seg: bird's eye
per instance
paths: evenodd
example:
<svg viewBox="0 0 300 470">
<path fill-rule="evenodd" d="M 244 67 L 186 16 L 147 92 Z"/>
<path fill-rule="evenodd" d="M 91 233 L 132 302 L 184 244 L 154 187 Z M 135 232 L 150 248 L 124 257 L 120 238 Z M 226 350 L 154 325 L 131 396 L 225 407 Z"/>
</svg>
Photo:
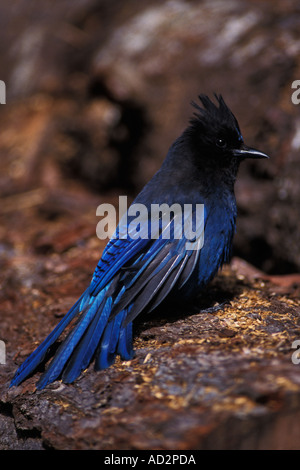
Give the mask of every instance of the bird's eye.
<svg viewBox="0 0 300 470">
<path fill-rule="evenodd" d="M 227 147 L 227 143 L 224 139 L 220 138 L 218 140 L 217 138 L 216 144 L 219 148 L 223 148 L 223 149 Z"/>
</svg>

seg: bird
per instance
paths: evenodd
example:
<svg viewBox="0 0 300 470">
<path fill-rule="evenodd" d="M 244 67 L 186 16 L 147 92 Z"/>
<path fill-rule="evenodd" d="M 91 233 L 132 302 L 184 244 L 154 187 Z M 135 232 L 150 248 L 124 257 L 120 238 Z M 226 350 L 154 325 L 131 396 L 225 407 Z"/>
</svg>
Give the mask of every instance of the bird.
<svg viewBox="0 0 300 470">
<path fill-rule="evenodd" d="M 174 211 L 168 224 L 162 224 L 163 215 L 159 214 L 158 230 L 155 237 L 121 235 L 128 226 L 131 219 L 127 219 L 125 228 L 120 221 L 115 233 L 109 240 L 95 269 L 90 284 L 45 340 L 35 349 L 17 370 L 9 386 L 17 386 L 30 376 L 43 364 L 51 346 L 55 343 L 73 320 L 75 324 L 61 341 L 49 364 L 35 385 L 39 391 L 56 380 L 69 384 L 74 382 L 93 361 L 95 370 L 104 370 L 113 364 L 117 356 L 126 362 L 134 357 L 133 340 L 133 323 L 140 314 L 148 316 L 167 301 L 192 301 L 202 292 L 224 264 L 231 260 L 233 239 L 236 230 L 237 208 L 234 187 L 240 163 L 249 158 L 256 159 L 270 158 L 267 154 L 245 144 L 237 119 L 225 102 L 222 95 L 214 93 L 214 99 L 205 94 L 200 94 L 197 101 L 192 101 L 193 113 L 186 127 L 170 147 L 161 166 L 136 197 L 132 204 L 143 204 L 149 211 L 154 204 L 183 208 L 188 204 L 192 209 L 188 216 L 190 222 L 192 218 L 196 234 L 190 246 L 184 233 L 176 237 L 175 221 L 184 223 L 182 213 Z M 197 228 L 194 218 L 197 206 L 203 207 L 202 221 Z M 141 231 L 147 232 L 152 219 L 148 217 L 142 224 Z M 173 222 L 173 229 L 166 235 L 166 230 Z"/>
</svg>

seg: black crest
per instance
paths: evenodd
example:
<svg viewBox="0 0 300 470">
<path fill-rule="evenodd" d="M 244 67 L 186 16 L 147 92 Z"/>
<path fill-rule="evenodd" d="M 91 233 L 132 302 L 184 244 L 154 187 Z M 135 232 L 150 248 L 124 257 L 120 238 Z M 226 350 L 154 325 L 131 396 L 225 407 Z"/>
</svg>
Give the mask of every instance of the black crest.
<svg viewBox="0 0 300 470">
<path fill-rule="evenodd" d="M 202 108 L 197 102 L 192 101 L 192 105 L 197 111 L 193 113 L 193 117 L 191 118 L 190 122 L 193 127 L 199 128 L 199 126 L 203 128 L 208 128 L 212 129 L 217 128 L 229 129 L 237 133 L 240 137 L 242 139 L 241 133 L 238 122 L 234 115 L 225 102 L 222 95 L 214 94 L 218 105 L 211 101 L 209 97 L 203 94 L 199 94 L 199 99 L 202 104 Z"/>
</svg>

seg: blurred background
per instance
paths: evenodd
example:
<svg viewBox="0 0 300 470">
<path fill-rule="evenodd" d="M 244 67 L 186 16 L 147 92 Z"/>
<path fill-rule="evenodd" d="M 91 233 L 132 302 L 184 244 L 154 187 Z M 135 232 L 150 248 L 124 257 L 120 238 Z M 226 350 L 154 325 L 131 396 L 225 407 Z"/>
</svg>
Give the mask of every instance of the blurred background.
<svg viewBox="0 0 300 470">
<path fill-rule="evenodd" d="M 298 273 L 300 269 L 300 184 L 300 106 L 292 103 L 292 82 L 300 78 L 300 5 L 298 0 L 229 0 L 168 0 L 59 0 L 14 0 L 0 3 L 0 79 L 6 83 L 6 104 L 0 104 L 0 250 L 3 266 L 18 272 L 22 282 L 33 283 L 38 257 L 62 253 L 74 245 L 96 237 L 96 207 L 103 202 L 117 203 L 119 194 L 134 197 L 160 166 L 171 143 L 185 127 L 192 112 L 190 103 L 200 93 L 220 93 L 238 118 L 246 143 L 270 154 L 270 161 L 246 162 L 241 168 L 236 187 L 239 214 L 234 253 L 268 274 Z"/>
</svg>

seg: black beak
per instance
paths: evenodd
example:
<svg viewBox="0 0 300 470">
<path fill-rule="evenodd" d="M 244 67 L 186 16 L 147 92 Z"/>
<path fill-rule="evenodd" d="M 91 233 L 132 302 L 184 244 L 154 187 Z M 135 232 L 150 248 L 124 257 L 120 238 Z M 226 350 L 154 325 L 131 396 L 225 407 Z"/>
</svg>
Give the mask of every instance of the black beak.
<svg viewBox="0 0 300 470">
<path fill-rule="evenodd" d="M 241 148 L 233 150 L 233 155 L 236 156 L 237 156 L 243 159 L 248 158 L 258 159 L 263 158 L 268 158 L 270 157 L 266 154 L 258 150 L 247 146 L 248 145 L 242 144 Z"/>
</svg>

